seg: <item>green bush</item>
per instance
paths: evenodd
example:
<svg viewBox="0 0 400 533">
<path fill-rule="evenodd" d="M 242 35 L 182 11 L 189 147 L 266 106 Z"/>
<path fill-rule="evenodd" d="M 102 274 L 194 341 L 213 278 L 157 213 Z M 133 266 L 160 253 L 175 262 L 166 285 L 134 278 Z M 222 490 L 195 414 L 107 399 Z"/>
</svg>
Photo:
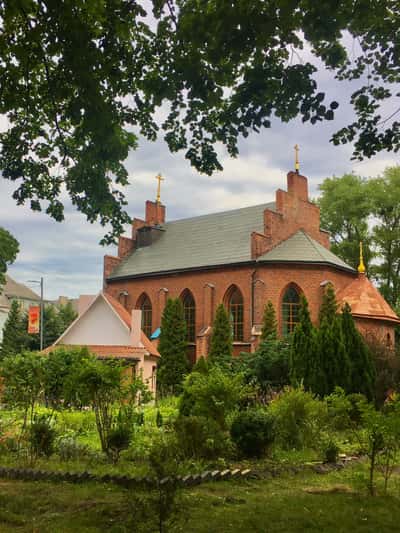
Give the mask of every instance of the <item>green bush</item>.
<svg viewBox="0 0 400 533">
<path fill-rule="evenodd" d="M 186 416 L 195 415 L 213 419 L 223 431 L 227 428 L 227 416 L 238 407 L 241 400 L 246 393 L 242 375 L 232 375 L 225 372 L 218 366 L 212 366 L 207 374 L 194 372 L 185 379 L 183 393 L 180 399 L 179 406 L 180 415 Z"/>
<path fill-rule="evenodd" d="M 361 423 L 362 413 L 362 405 L 366 403 L 366 398 L 361 394 L 354 393 L 347 395 L 342 388 L 336 387 L 333 393 L 325 398 L 327 403 L 329 419 L 329 423 L 334 430 L 343 430 L 356 427 Z"/>
<path fill-rule="evenodd" d="M 278 443 L 285 449 L 302 449 L 306 447 L 314 448 L 319 446 L 323 430 L 326 426 L 327 422 L 327 408 L 326 403 L 315 398 L 310 392 L 306 392 L 301 388 L 286 388 L 270 403 L 270 410 L 275 419 L 276 425 L 276 435 Z"/>
<path fill-rule="evenodd" d="M 324 456 L 325 462 L 332 463 L 336 463 L 338 458 L 339 448 L 337 444 L 333 440 L 329 440 L 325 447 L 324 452 Z"/>
<path fill-rule="evenodd" d="M 64 436 L 59 439 L 57 445 L 57 451 L 61 461 L 69 461 L 80 460 L 85 458 L 90 455 L 90 451 L 88 446 L 77 441 L 76 437 L 70 436 Z"/>
<path fill-rule="evenodd" d="M 30 432 L 29 439 L 32 452 L 36 456 L 44 456 L 49 457 L 53 454 L 56 435 L 56 431 L 54 427 L 51 415 L 45 415 L 35 415 L 31 426 L 30 427 Z"/>
<path fill-rule="evenodd" d="M 132 436 L 132 432 L 130 428 L 125 425 L 118 425 L 109 431 L 107 438 L 107 444 L 109 449 L 113 455 L 115 461 L 117 461 L 121 452 L 129 447 L 131 440 Z"/>
<path fill-rule="evenodd" d="M 251 409 L 240 413 L 235 417 L 230 430 L 232 440 L 236 445 L 239 451 L 246 457 L 261 457 L 271 445 L 274 441 L 275 433 L 274 420 L 270 413 L 265 410 L 257 409 Z"/>
<path fill-rule="evenodd" d="M 197 458 L 214 459 L 218 457 L 226 455 L 229 450 L 229 442 L 226 435 L 214 420 L 203 416 L 181 416 L 173 423 L 180 449 L 186 458 Z"/>
<path fill-rule="evenodd" d="M 88 435 L 97 432 L 95 414 L 91 411 L 77 411 L 61 410 L 57 417 L 58 426 L 61 433 L 66 433 L 71 430 L 75 432 L 79 435 Z"/>
<path fill-rule="evenodd" d="M 110 429 L 107 435 L 107 447 L 112 458 L 116 462 L 118 461 L 121 451 L 128 449 L 132 439 L 134 425 L 134 421 L 136 413 L 131 406 L 122 406 L 119 410 L 114 422 L 114 424 Z"/>
<path fill-rule="evenodd" d="M 243 354 L 240 358 L 241 367 L 245 375 L 246 381 L 258 387 L 259 391 L 264 398 L 271 389 L 280 389 L 284 386 L 289 384 L 289 345 L 287 340 L 280 340 L 271 337 L 262 342 L 254 354 Z M 236 362 L 235 366 L 239 366 Z"/>
</svg>

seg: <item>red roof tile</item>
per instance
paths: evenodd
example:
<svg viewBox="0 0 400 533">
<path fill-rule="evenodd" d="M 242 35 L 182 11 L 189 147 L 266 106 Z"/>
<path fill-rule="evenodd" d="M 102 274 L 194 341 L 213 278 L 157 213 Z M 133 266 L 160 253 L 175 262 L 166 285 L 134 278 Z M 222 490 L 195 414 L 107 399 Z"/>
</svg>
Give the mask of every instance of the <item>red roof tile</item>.
<svg viewBox="0 0 400 533">
<path fill-rule="evenodd" d="M 158 351 L 154 345 L 143 332 L 142 330 L 141 332 L 141 341 L 144 346 L 149 353 L 153 356 L 157 357 L 161 357 Z"/>
<path fill-rule="evenodd" d="M 131 317 L 129 312 L 123 307 L 121 303 L 111 296 L 108 294 L 104 293 L 103 292 L 104 296 L 117 313 L 125 324 L 130 328 L 131 326 Z"/>
<path fill-rule="evenodd" d="M 104 295 L 107 300 L 117 313 L 126 325 L 130 328 L 131 326 L 131 317 L 129 312 L 117 300 L 108 294 L 104 293 Z M 154 345 L 141 330 L 141 341 L 144 346 L 149 353 L 154 356 L 159 357 L 160 355 Z"/>
<path fill-rule="evenodd" d="M 339 303 L 347 303 L 351 306 L 352 314 L 356 316 L 393 322 L 400 323 L 400 319 L 392 309 L 380 293 L 364 274 L 359 274 L 359 276 L 347 286 L 337 293 L 337 299 Z"/>
<path fill-rule="evenodd" d="M 130 346 L 96 345 L 84 345 L 88 350 L 95 355 L 100 358 L 104 358 L 127 359 L 139 360 L 141 355 L 146 354 L 146 349 L 144 348 Z M 42 351 L 45 353 L 49 353 L 57 349 L 68 348 L 79 348 L 75 345 L 61 345 L 53 345 Z"/>
</svg>

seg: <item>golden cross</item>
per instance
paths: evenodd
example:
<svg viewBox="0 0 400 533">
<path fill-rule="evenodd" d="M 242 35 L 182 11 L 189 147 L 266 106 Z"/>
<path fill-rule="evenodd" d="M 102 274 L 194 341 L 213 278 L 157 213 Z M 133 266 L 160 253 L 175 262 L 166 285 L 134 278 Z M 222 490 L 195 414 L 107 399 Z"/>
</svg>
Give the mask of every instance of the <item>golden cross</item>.
<svg viewBox="0 0 400 533">
<path fill-rule="evenodd" d="M 162 177 L 160 173 L 156 176 L 156 178 L 158 181 L 157 194 L 156 201 L 158 204 L 161 203 L 161 199 L 160 195 L 161 189 L 161 181 L 164 181 L 165 178 Z"/>
<path fill-rule="evenodd" d="M 295 151 L 295 169 L 298 174 L 299 171 L 299 159 L 298 155 L 299 151 L 299 147 L 297 143 L 294 147 Z"/>
</svg>

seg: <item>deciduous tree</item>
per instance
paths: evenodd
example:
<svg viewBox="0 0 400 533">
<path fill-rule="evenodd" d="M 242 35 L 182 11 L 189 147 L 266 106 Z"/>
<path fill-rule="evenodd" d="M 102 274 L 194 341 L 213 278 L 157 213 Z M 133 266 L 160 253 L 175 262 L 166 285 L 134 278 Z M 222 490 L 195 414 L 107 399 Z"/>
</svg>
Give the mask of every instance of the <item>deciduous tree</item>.
<svg viewBox="0 0 400 533">
<path fill-rule="evenodd" d="M 396 35 L 400 16 L 396 0 L 354 2 L 350 0 L 338 0 L 327 18 L 330 3 L 307 1 L 293 4 L 284 0 L 269 3 L 263 0 L 220 2 L 185 0 L 151 1 L 147 11 L 140 0 L 99 0 L 89 5 L 85 0 L 62 2 L 56 0 L 4 1 L 0 5 L 0 78 L 1 82 L 0 111 L 8 119 L 8 128 L 0 136 L 0 165 L 3 177 L 19 184 L 13 195 L 18 205 L 28 201 L 34 210 L 43 209 L 57 221 L 64 218 L 62 191 L 66 190 L 75 206 L 86 215 L 89 222 L 111 223 L 112 229 L 103 242 L 112 241 L 129 221 L 121 188 L 129 182 L 124 163 L 130 150 L 136 148 L 139 135 L 151 140 L 162 134 L 172 152 L 184 150 L 186 157 L 197 170 L 209 174 L 221 168 L 215 147 L 222 142 L 232 156 L 238 155 L 238 140 L 251 132 L 270 127 L 273 116 L 285 122 L 298 117 L 313 124 L 333 119 L 339 104 L 319 88 L 316 74 L 319 69 L 329 69 L 338 81 L 360 80 L 350 99 L 356 116 L 331 139 L 336 144 L 354 142 L 354 158 L 370 157 L 382 149 L 395 150 L 399 149 L 400 131 L 396 107 L 385 113 L 381 110 L 395 97 L 400 77 Z M 166 119 L 160 121 L 160 106 L 166 111 Z"/>
<path fill-rule="evenodd" d="M 372 202 L 372 207 L 371 211 L 376 221 L 373 228 L 373 242 L 377 250 L 379 259 L 374 266 L 373 273 L 379 283 L 381 292 L 392 306 L 397 306 L 400 302 L 400 166 L 386 168 L 383 175 L 369 182 L 368 193 Z"/>
<path fill-rule="evenodd" d="M 330 232 L 331 250 L 351 266 L 357 268 L 359 261 L 359 242 L 363 241 L 364 261 L 368 272 L 370 262 L 373 256 L 370 230 L 368 224 L 368 219 L 372 211 L 372 199 L 368 189 L 368 184 L 366 180 L 354 174 L 346 174 L 341 177 L 326 178 L 319 187 L 321 194 L 318 201 L 321 211 L 321 227 Z"/>
<path fill-rule="evenodd" d="M 19 251 L 19 244 L 17 240 L 4 228 L 0 227 L 0 293 L 2 292 L 2 288 L 6 281 L 5 276 L 7 269 L 8 265 L 13 263 L 15 260 Z"/>
</svg>

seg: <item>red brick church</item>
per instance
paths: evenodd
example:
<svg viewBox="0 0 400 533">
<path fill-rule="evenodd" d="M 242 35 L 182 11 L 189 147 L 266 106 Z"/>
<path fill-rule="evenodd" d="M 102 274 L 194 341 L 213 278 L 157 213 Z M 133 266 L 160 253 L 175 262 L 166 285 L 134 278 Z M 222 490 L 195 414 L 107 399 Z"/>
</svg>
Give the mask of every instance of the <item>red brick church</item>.
<svg viewBox="0 0 400 533">
<path fill-rule="evenodd" d="M 362 271 L 358 272 L 330 251 L 329 234 L 320 227 L 320 214 L 318 206 L 309 201 L 307 178 L 295 171 L 287 174 L 287 191 L 277 189 L 275 202 L 174 221 L 166 221 L 166 208 L 159 200 L 146 202 L 145 219 L 133 219 L 131 236 L 119 238 L 118 257 L 104 256 L 104 290 L 118 300 L 129 311 L 135 308 L 142 310 L 142 328 L 148 337 L 152 337 L 160 326 L 161 316 L 168 297 L 179 297 L 183 302 L 188 329 L 189 355 L 192 360 L 207 355 L 212 324 L 217 305 L 223 302 L 231 316 L 234 340 L 234 352 L 251 351 L 257 346 L 265 303 L 271 299 L 277 312 L 279 328 L 283 335 L 293 330 L 298 320 L 300 295 L 304 294 L 309 303 L 312 319 L 316 322 L 324 288 L 329 283 L 333 283 L 339 303 L 349 302 L 360 330 L 366 335 L 371 335 L 390 346 L 394 346 L 394 328 L 400 320 Z"/>
</svg>

